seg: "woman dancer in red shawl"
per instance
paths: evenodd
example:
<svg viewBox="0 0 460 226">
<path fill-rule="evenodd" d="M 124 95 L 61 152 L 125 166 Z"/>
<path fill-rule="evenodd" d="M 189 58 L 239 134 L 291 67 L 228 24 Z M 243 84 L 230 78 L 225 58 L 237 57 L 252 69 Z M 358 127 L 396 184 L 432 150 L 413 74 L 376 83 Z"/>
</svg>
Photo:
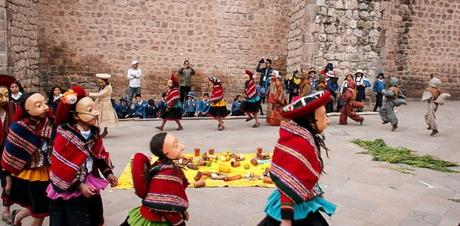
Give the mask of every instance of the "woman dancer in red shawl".
<svg viewBox="0 0 460 226">
<path fill-rule="evenodd" d="M 33 220 L 31 226 L 38 226 L 42 225 L 44 218 L 49 215 L 49 201 L 46 195 L 46 188 L 49 183 L 49 176 L 48 176 L 50 164 L 49 158 L 52 148 L 52 142 L 51 138 L 53 129 L 53 121 L 44 97 L 40 93 L 35 93 L 25 97 L 15 114 L 16 121 L 11 124 L 4 146 L 1 163 L 2 167 L 8 175 L 5 190 L 9 196 L 10 201 L 24 207 L 24 209 L 12 211 L 12 219 L 13 225 L 21 225 L 21 220 L 26 217 L 32 216 Z"/>
<path fill-rule="evenodd" d="M 97 107 L 95 103 L 90 97 L 86 97 L 85 90 L 77 86 L 65 93 L 62 100 L 57 109 L 56 114 L 56 122 L 58 126 L 54 143 L 54 147 L 51 159 L 51 167 L 49 175 L 51 182 L 47 189 L 47 195 L 51 199 L 50 212 L 50 226 L 100 226 L 104 224 L 103 211 L 103 206 L 100 191 L 106 188 L 108 185 L 115 186 L 118 182 L 112 171 L 113 167 L 108 153 L 104 147 L 99 127 L 96 126 L 98 116 Z M 101 172 L 106 179 L 100 177 Z"/>
<path fill-rule="evenodd" d="M 172 161 L 180 158 L 185 145 L 180 144 L 174 134 L 161 132 L 153 136 L 150 142 L 150 151 L 159 158 L 152 166 L 148 157 L 141 153 L 137 153 L 134 158 L 132 164 L 132 173 L 134 186 L 136 195 L 142 199 L 142 206 L 135 208 L 130 211 L 126 220 L 121 226 L 136 226 L 140 225 L 145 226 L 156 226 L 177 225 L 184 226 L 189 217 L 187 210 L 189 204 L 185 189 L 189 184 L 182 169 Z"/>
<path fill-rule="evenodd" d="M 326 221 L 318 211 L 322 211 L 329 215 L 335 212 L 335 205 L 322 198 L 323 193 L 318 183 L 319 179 L 323 170 L 323 163 L 320 152 L 321 148 L 327 150 L 321 135 L 330 122 L 326 114 L 325 104 L 330 101 L 330 95 L 329 91 L 321 91 L 304 97 L 303 97 L 284 107 L 281 113 L 284 118 L 292 119 L 291 123 L 282 121 L 279 133 L 279 139 L 275 147 L 271 166 L 269 172 L 270 176 L 277 188 L 270 196 L 265 209 L 267 215 L 259 225 L 264 226 L 281 225 L 285 226 L 298 225 L 308 225 L 323 226 L 328 225 Z"/>
<path fill-rule="evenodd" d="M 182 117 L 182 104 L 180 100 L 179 81 L 174 71 L 167 83 L 169 89 L 166 94 L 164 102 L 164 106 L 161 106 L 162 110 L 160 117 L 162 118 L 162 122 L 161 126 L 154 127 L 162 131 L 165 125 L 168 120 L 172 120 L 176 122 L 178 126 L 177 130 L 183 130 L 183 126 L 181 125 L 180 120 Z"/>
<path fill-rule="evenodd" d="M 259 95 L 258 95 L 256 86 L 254 82 L 253 73 L 252 71 L 248 70 L 246 70 L 244 74 L 248 76 L 248 81 L 247 79 L 245 83 L 245 87 L 244 91 L 246 96 L 246 101 L 242 103 L 240 109 L 247 114 L 248 118 L 247 117 L 246 121 L 251 121 L 249 120 L 255 119 L 255 123 L 252 127 L 256 128 L 260 126 L 260 123 L 257 114 L 260 108 L 261 100 Z"/>
<path fill-rule="evenodd" d="M 213 117 L 218 121 L 218 130 L 222 130 L 225 128 L 223 120 L 230 112 L 226 107 L 227 104 L 224 99 L 224 90 L 220 79 L 216 77 L 212 76 L 207 78 L 213 86 L 212 93 L 209 101 L 211 102 L 211 106 L 209 111 L 208 114 Z"/>
</svg>

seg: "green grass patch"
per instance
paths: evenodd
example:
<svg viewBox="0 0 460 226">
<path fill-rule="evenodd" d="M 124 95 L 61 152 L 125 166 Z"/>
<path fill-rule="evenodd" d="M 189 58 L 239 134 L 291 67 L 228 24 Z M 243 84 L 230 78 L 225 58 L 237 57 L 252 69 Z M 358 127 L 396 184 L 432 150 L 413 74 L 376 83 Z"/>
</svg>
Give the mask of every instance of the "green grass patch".
<svg viewBox="0 0 460 226">
<path fill-rule="evenodd" d="M 383 161 L 395 164 L 400 163 L 409 165 L 415 167 L 422 168 L 426 168 L 437 171 L 450 173 L 455 172 L 457 173 L 457 171 L 447 168 L 450 167 L 458 166 L 458 164 L 453 162 L 442 160 L 432 155 L 425 155 L 421 156 L 414 154 L 414 151 L 403 147 L 393 147 L 387 146 L 383 139 L 377 139 L 373 141 L 368 141 L 356 139 L 351 142 L 367 150 L 363 152 L 359 152 L 359 154 L 369 154 L 373 156 L 372 160 L 377 161 Z"/>
</svg>

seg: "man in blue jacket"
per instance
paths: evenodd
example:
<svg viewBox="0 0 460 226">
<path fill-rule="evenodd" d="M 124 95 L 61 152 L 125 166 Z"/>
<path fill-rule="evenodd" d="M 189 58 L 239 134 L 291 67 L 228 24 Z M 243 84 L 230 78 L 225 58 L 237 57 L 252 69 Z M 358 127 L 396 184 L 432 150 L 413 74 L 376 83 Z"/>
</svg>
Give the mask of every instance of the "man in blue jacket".
<svg viewBox="0 0 460 226">
<path fill-rule="evenodd" d="M 384 75 L 383 73 L 379 73 L 379 74 L 376 81 L 374 82 L 373 87 L 373 91 L 376 96 L 376 101 L 375 106 L 373 110 L 375 112 L 377 112 L 377 110 L 381 109 L 382 106 L 383 90 L 385 88 Z"/>
</svg>

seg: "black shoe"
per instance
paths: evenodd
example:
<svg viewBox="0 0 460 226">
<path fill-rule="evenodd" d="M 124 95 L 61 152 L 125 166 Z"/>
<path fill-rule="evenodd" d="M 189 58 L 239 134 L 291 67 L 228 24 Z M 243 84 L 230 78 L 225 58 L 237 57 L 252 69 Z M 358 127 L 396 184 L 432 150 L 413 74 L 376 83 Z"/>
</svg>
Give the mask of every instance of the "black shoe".
<svg viewBox="0 0 460 226">
<path fill-rule="evenodd" d="M 427 130 L 431 130 L 431 126 L 429 126 L 428 125 Z"/>
<path fill-rule="evenodd" d="M 430 135 L 431 136 L 433 136 L 438 133 L 438 130 L 433 130 Z"/>
<path fill-rule="evenodd" d="M 388 121 L 383 121 L 382 124 L 386 124 L 390 122 Z"/>
<path fill-rule="evenodd" d="M 397 125 L 394 125 L 391 130 L 392 132 L 396 130 L 398 127 Z"/>
</svg>

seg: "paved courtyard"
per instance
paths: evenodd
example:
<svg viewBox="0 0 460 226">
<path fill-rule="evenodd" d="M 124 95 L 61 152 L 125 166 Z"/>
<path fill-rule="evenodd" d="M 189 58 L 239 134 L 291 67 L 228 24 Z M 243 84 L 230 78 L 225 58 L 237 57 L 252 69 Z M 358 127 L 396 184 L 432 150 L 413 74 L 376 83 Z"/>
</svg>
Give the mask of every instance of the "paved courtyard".
<svg viewBox="0 0 460 226">
<path fill-rule="evenodd" d="M 383 138 L 390 146 L 404 146 L 414 150 L 421 154 L 432 154 L 444 159 L 460 163 L 459 114 L 460 102 L 449 102 L 438 111 L 440 133 L 434 137 L 429 136 L 430 131 L 426 130 L 424 123 L 425 104 L 412 101 L 409 105 L 398 108 L 400 127 L 396 132 L 390 132 L 390 125 L 382 125 L 378 115 L 367 115 L 363 125 L 351 122 L 346 126 L 338 125 L 338 117 L 331 117 L 331 124 L 326 133 L 326 143 L 330 149 L 328 159 L 323 152 L 325 172 L 320 181 L 325 189 L 327 199 L 337 204 L 337 213 L 328 219 L 329 224 L 342 226 L 383 225 L 419 226 L 430 225 L 455 226 L 460 223 L 460 204 L 448 199 L 460 199 L 460 174 L 442 173 L 425 169 L 415 169 L 414 175 L 401 173 L 395 169 L 395 165 L 372 161 L 369 155 L 355 154 L 363 150 L 349 141 L 356 138 L 365 139 Z M 212 225 L 256 225 L 264 216 L 263 210 L 266 199 L 273 189 L 259 188 L 223 188 L 197 189 L 191 188 L 186 191 L 191 202 L 189 210 L 191 217 L 189 225 L 201 226 Z M 271 151 L 277 139 L 278 128 L 264 125 L 257 129 L 251 128 L 249 123 L 239 120 L 226 120 L 226 130 L 219 133 L 216 129 L 216 122 L 212 120 L 191 120 L 183 121 L 185 130 L 177 132 L 173 123 L 167 124 L 166 130 L 175 133 L 186 146 L 186 152 L 192 152 L 194 147 L 199 147 L 203 150 L 212 147 L 219 151 L 231 150 L 235 152 L 254 152 L 258 146 Z M 115 172 L 119 174 L 133 153 L 138 152 L 149 153 L 148 144 L 150 137 L 158 131 L 153 127 L 159 125 L 159 121 L 125 121 L 116 129 L 112 129 L 110 135 L 105 142 L 108 149 L 111 153 L 116 168 Z M 133 190 L 109 190 L 103 193 L 106 221 L 109 226 L 119 225 L 125 218 L 130 208 L 140 205 L 140 199 L 135 196 Z"/>
</svg>

